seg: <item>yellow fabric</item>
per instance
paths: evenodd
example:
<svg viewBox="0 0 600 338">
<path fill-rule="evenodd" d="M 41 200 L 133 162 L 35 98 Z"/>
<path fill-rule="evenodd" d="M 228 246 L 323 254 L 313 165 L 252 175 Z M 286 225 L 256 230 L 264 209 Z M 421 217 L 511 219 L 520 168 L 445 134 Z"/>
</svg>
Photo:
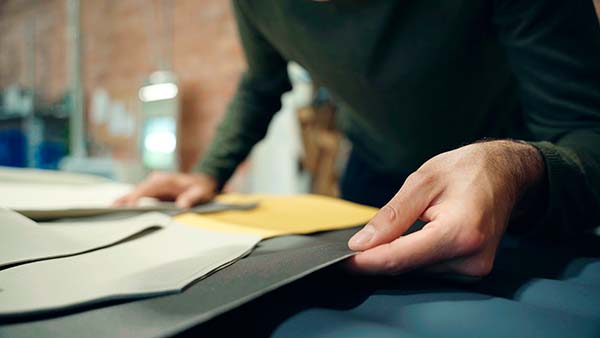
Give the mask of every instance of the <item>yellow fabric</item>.
<svg viewBox="0 0 600 338">
<path fill-rule="evenodd" d="M 175 218 L 180 223 L 196 226 L 211 230 L 238 233 L 250 233 L 266 238 L 290 234 L 303 234 L 347 228 L 362 225 L 368 222 L 377 212 L 376 208 L 361 205 L 334 198 L 316 195 L 294 195 L 290 196 L 274 195 L 255 195 L 227 194 L 216 197 L 219 202 L 232 204 L 258 202 L 258 207 L 251 210 L 235 210 L 203 215 L 188 213 L 180 215 Z"/>
</svg>

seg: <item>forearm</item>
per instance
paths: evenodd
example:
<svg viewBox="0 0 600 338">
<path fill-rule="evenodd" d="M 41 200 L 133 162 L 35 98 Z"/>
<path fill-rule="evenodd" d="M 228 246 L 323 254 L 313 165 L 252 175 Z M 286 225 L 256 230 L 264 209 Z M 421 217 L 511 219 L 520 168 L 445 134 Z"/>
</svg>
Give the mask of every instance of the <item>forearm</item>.
<svg viewBox="0 0 600 338">
<path fill-rule="evenodd" d="M 223 119 L 218 126 L 216 134 L 205 153 L 194 170 L 214 177 L 221 187 L 229 178 L 238 166 L 247 156 L 254 145 L 264 137 L 272 117 L 281 107 L 280 95 L 291 88 L 286 74 L 282 74 L 279 78 L 275 77 L 266 81 L 258 81 L 245 75 L 241 79 L 238 89 Z"/>
<path fill-rule="evenodd" d="M 490 170 L 503 172 L 505 184 L 504 191 L 514 202 L 512 208 L 509 232 L 513 234 L 522 235 L 554 237 L 579 234 L 590 230 L 597 226 L 600 213 L 600 183 L 600 135 L 590 132 L 579 131 L 567 134 L 557 142 L 527 142 L 506 140 L 486 142 L 490 152 L 496 160 L 492 161 Z"/>
</svg>

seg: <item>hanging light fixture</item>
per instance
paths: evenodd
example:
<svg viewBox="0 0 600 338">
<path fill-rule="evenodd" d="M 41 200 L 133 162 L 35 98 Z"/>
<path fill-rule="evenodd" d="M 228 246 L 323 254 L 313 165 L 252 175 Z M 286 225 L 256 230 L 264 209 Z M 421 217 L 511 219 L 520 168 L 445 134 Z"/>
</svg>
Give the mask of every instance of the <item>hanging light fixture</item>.
<svg viewBox="0 0 600 338">
<path fill-rule="evenodd" d="M 176 84 L 168 82 L 169 83 L 164 83 L 152 84 L 141 87 L 138 93 L 139 99 L 144 102 L 148 102 L 164 100 L 172 99 L 176 97 L 178 93 L 178 88 Z"/>
<path fill-rule="evenodd" d="M 142 161 L 145 167 L 151 170 L 174 170 L 178 169 L 177 152 L 177 122 L 179 118 L 180 92 L 175 74 L 170 70 L 172 66 L 173 2 L 169 0 L 157 0 L 163 5 L 160 16 L 154 5 L 149 8 L 148 37 L 158 71 L 151 73 L 138 91 L 138 97 L 141 103 L 142 123 L 140 144 Z"/>
<path fill-rule="evenodd" d="M 143 86 L 139 89 L 138 94 L 141 104 L 142 119 L 141 138 L 141 153 L 144 166 L 149 169 L 154 170 L 177 170 L 177 158 L 176 154 L 177 146 L 177 122 L 179 114 L 179 92 L 177 82 L 174 74 L 167 71 L 157 71 L 150 75 Z"/>
</svg>

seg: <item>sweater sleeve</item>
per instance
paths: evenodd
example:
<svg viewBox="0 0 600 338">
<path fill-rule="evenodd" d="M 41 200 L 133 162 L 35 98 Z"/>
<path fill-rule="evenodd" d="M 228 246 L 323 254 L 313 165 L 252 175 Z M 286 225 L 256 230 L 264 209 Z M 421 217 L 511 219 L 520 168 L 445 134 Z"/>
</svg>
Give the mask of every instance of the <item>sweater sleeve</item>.
<svg viewBox="0 0 600 338">
<path fill-rule="evenodd" d="M 232 1 L 240 39 L 247 63 L 247 68 L 241 78 L 234 96 L 228 107 L 223 119 L 218 126 L 216 134 L 195 169 L 216 179 L 221 187 L 233 173 L 238 165 L 246 158 L 253 146 L 265 136 L 269 124 L 273 116 L 281 107 L 281 95 L 292 88 L 287 73 L 287 62 L 267 40 L 244 13 L 238 1 Z"/>
<path fill-rule="evenodd" d="M 493 19 L 496 30 L 508 56 L 518 82 L 526 126 L 531 137 L 528 141 L 539 150 L 545 160 L 546 172 L 546 187 L 542 212 L 526 219 L 537 219 L 537 229 L 554 236 L 573 235 L 591 230 L 600 224 L 600 28 L 592 0 L 495 0 Z"/>
</svg>

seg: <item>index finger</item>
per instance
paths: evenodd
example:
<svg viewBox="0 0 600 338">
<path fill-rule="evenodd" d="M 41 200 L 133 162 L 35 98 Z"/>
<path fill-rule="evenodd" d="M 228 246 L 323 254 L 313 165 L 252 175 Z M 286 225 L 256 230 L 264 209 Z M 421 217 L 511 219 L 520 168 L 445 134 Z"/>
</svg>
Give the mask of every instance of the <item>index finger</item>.
<svg viewBox="0 0 600 338">
<path fill-rule="evenodd" d="M 362 251 L 376 247 L 384 243 L 388 243 L 400 237 L 423 213 L 431 203 L 439 194 L 441 190 L 440 186 L 434 176 L 417 172 L 410 175 L 397 193 L 371 220 L 364 228 L 351 238 L 348 244 L 351 249 L 357 251 Z"/>
<path fill-rule="evenodd" d="M 395 274 L 408 271 L 426 265 L 438 262 L 449 258 L 453 255 L 450 250 L 449 239 L 446 232 L 436 223 L 438 221 L 432 221 L 427 226 L 420 230 L 405 236 L 400 237 L 389 243 L 383 244 L 357 254 L 349 259 L 350 267 L 355 270 L 368 273 L 376 273 Z"/>
</svg>

